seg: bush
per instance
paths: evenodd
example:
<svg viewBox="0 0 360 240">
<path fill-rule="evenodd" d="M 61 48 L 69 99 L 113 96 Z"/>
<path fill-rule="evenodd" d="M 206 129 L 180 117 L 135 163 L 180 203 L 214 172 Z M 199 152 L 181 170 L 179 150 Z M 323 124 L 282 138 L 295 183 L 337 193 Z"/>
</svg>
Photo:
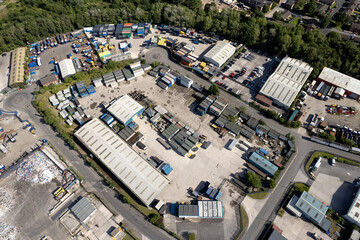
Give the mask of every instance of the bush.
<svg viewBox="0 0 360 240">
<path fill-rule="evenodd" d="M 209 88 L 208 91 L 209 89 L 209 93 L 217 96 L 220 94 L 220 91 L 217 85 L 216 84 L 212 84 Z"/>
<path fill-rule="evenodd" d="M 310 187 L 302 183 L 296 183 L 294 187 L 294 190 L 297 192 L 301 193 L 305 191 L 308 192 L 310 188 L 308 188 Z"/>
<path fill-rule="evenodd" d="M 262 119 L 260 119 L 259 122 L 260 125 L 266 125 L 265 121 Z"/>
<path fill-rule="evenodd" d="M 248 172 L 246 175 L 246 179 L 252 187 L 256 188 L 260 188 L 261 186 L 261 180 L 260 176 L 255 173 L 252 172 Z"/>
<path fill-rule="evenodd" d="M 272 179 L 271 178 L 268 182 L 270 188 L 275 188 L 276 186 L 276 181 Z"/>
<path fill-rule="evenodd" d="M 293 122 L 292 125 L 293 128 L 299 128 L 301 125 L 301 121 L 298 120 L 298 121 Z"/>
<path fill-rule="evenodd" d="M 189 236 L 189 240 L 196 240 L 196 237 L 195 233 L 190 233 Z"/>
<path fill-rule="evenodd" d="M 159 227 L 162 227 L 163 229 L 164 226 L 162 217 L 158 214 L 152 213 L 149 215 L 150 221 L 151 223 Z"/>
<path fill-rule="evenodd" d="M 158 66 L 159 64 L 160 66 L 160 62 L 156 61 L 155 61 L 151 63 L 152 68 L 154 68 Z"/>
</svg>

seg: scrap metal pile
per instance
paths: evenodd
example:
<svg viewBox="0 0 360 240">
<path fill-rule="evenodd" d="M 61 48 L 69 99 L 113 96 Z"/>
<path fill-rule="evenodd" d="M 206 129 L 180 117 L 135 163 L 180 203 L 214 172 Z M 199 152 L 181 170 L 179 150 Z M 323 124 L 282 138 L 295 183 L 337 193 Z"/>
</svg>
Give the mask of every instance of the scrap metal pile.
<svg viewBox="0 0 360 240">
<path fill-rule="evenodd" d="M 40 151 L 36 151 L 25 159 L 23 161 L 18 167 L 16 171 L 18 179 L 30 182 L 43 184 L 51 181 L 55 178 L 60 177 L 60 173 L 58 169 L 44 153 Z"/>
<path fill-rule="evenodd" d="M 3 240 L 15 240 L 16 238 L 16 228 L 14 226 L 1 222 L 0 223 L 0 239 Z"/>
<path fill-rule="evenodd" d="M 8 191 L 8 190 L 4 188 L 0 188 L 0 212 L 2 212 L 4 213 L 13 208 L 15 203 L 15 199 L 12 193 Z"/>
</svg>

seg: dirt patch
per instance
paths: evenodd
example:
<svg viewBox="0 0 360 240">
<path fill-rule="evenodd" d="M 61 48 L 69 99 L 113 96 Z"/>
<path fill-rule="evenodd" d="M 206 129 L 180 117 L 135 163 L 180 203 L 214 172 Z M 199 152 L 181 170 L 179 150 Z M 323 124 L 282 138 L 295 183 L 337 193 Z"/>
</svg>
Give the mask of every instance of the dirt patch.
<svg viewBox="0 0 360 240">
<path fill-rule="evenodd" d="M 231 195 L 235 192 L 231 189 L 229 189 L 229 194 L 231 198 L 233 196 Z"/>
<path fill-rule="evenodd" d="M 106 96 L 102 94 L 101 97 L 104 98 Z"/>
<path fill-rule="evenodd" d="M 95 102 L 91 104 L 90 103 L 90 108 L 92 109 L 96 109 L 95 108 L 97 105 L 97 103 Z"/>
<path fill-rule="evenodd" d="M 170 100 L 167 100 L 167 104 L 170 104 Z"/>
<path fill-rule="evenodd" d="M 111 90 L 111 93 L 114 93 L 114 90 Z"/>
</svg>

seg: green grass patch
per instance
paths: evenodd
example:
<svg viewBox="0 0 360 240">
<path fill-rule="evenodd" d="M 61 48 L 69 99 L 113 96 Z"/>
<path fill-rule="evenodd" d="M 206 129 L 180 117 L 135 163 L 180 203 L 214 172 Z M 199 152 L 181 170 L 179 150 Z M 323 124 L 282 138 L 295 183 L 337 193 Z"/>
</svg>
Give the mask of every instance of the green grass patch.
<svg viewBox="0 0 360 240">
<path fill-rule="evenodd" d="M 314 160 L 320 157 L 321 157 L 325 158 L 330 159 L 334 158 L 334 155 L 322 152 L 315 152 L 310 158 L 305 167 L 305 169 L 308 173 L 309 171 L 309 169 Z"/>
<path fill-rule="evenodd" d="M 347 164 L 356 166 L 360 166 L 360 163 L 353 161 L 342 157 L 338 157 L 337 156 L 336 161 L 339 162 Z"/>
<path fill-rule="evenodd" d="M 281 217 L 284 215 L 285 211 L 282 207 L 281 207 L 278 212 L 277 215 Z"/>
<path fill-rule="evenodd" d="M 121 239 L 124 240 L 134 240 L 136 239 L 132 237 L 128 234 L 127 234 Z"/>
<path fill-rule="evenodd" d="M 256 192 L 254 193 L 249 193 L 248 196 L 254 199 L 263 199 L 267 196 L 268 192 Z"/>
<path fill-rule="evenodd" d="M 297 17 L 295 17 L 291 22 L 290 24 L 294 26 L 297 26 L 299 22 L 300 19 Z"/>
<path fill-rule="evenodd" d="M 329 8 L 330 9 L 332 9 L 336 7 L 336 3 L 335 0 Z"/>
<path fill-rule="evenodd" d="M 246 228 L 248 225 L 249 221 L 248 216 L 244 208 L 240 206 L 241 221 L 240 225 L 241 223 L 241 228 L 242 230 Z"/>
<path fill-rule="evenodd" d="M 294 188 L 295 191 L 301 192 L 305 191 L 308 192 L 310 188 L 310 187 L 305 184 L 301 183 L 295 183 Z"/>
<path fill-rule="evenodd" d="M 84 181 L 84 177 L 72 166 L 70 166 L 69 169 L 82 181 Z"/>
</svg>

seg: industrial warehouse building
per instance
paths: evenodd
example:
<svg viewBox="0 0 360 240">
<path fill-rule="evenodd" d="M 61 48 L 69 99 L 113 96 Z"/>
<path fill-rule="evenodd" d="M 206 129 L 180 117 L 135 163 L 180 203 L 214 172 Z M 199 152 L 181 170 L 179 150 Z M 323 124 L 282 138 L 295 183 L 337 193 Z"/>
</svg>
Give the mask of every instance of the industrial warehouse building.
<svg viewBox="0 0 360 240">
<path fill-rule="evenodd" d="M 223 218 L 223 205 L 221 201 L 199 201 L 198 200 L 197 205 L 183 205 L 183 204 L 178 206 L 178 216 L 181 218 Z"/>
<path fill-rule="evenodd" d="M 131 190 L 136 197 L 148 207 L 161 191 L 169 184 L 169 180 L 153 167 L 136 152 L 123 140 L 102 122 L 96 118 L 88 122 L 75 132 L 75 135 L 84 146 L 89 150 L 130 190 Z"/>
<path fill-rule="evenodd" d="M 325 67 L 322 71 L 318 77 L 318 81 L 327 83 L 328 85 L 332 86 L 336 86 L 337 88 L 334 92 L 339 92 L 343 91 L 347 96 L 353 99 L 359 99 L 360 97 L 360 80 L 354 78 L 341 73 L 329 68 Z"/>
<path fill-rule="evenodd" d="M 259 155 L 258 153 L 254 152 L 248 157 L 247 162 L 253 165 L 260 170 L 271 177 L 275 174 L 278 169 L 278 167 L 273 164 L 266 159 Z"/>
<path fill-rule="evenodd" d="M 11 56 L 10 73 L 9 86 L 12 87 L 16 87 L 20 84 L 24 83 L 24 75 L 25 77 L 24 70 L 25 58 L 26 48 L 24 47 L 19 47 L 21 48 L 17 48 L 11 52 Z"/>
<path fill-rule="evenodd" d="M 302 214 L 312 222 L 317 225 L 323 230 L 326 232 L 331 228 L 331 223 L 326 217 L 326 213 L 328 209 L 328 207 L 323 203 L 314 197 L 309 193 L 305 191 L 301 194 L 299 200 L 295 203 L 295 207 L 299 210 L 300 210 Z"/>
<path fill-rule="evenodd" d="M 211 50 L 204 55 L 204 59 L 205 61 L 213 64 L 218 67 L 220 67 L 235 53 L 236 49 L 236 48 L 229 43 L 225 41 L 218 41 L 215 46 L 213 46 Z"/>
<path fill-rule="evenodd" d="M 74 75 L 76 72 L 74 65 L 71 59 L 64 59 L 58 63 L 59 65 L 60 72 L 63 79 L 64 79 L 69 76 Z"/>
<path fill-rule="evenodd" d="M 274 72 L 267 80 L 263 87 L 261 88 L 260 93 L 268 97 L 273 100 L 273 104 L 281 108 L 288 110 L 311 73 L 313 69 L 310 65 L 300 60 L 294 59 L 289 57 L 285 57 L 281 62 Z"/>
<path fill-rule="evenodd" d="M 132 121 L 134 116 L 139 116 L 143 113 L 144 109 L 145 108 L 136 101 L 129 96 L 127 95 L 123 95 L 123 96 L 119 98 L 107 108 L 108 112 L 112 115 L 119 121 L 126 126 Z"/>
<path fill-rule="evenodd" d="M 345 219 L 353 224 L 355 224 L 360 227 L 360 190 L 359 190 L 350 207 L 346 215 L 344 215 L 344 217 Z"/>
</svg>

